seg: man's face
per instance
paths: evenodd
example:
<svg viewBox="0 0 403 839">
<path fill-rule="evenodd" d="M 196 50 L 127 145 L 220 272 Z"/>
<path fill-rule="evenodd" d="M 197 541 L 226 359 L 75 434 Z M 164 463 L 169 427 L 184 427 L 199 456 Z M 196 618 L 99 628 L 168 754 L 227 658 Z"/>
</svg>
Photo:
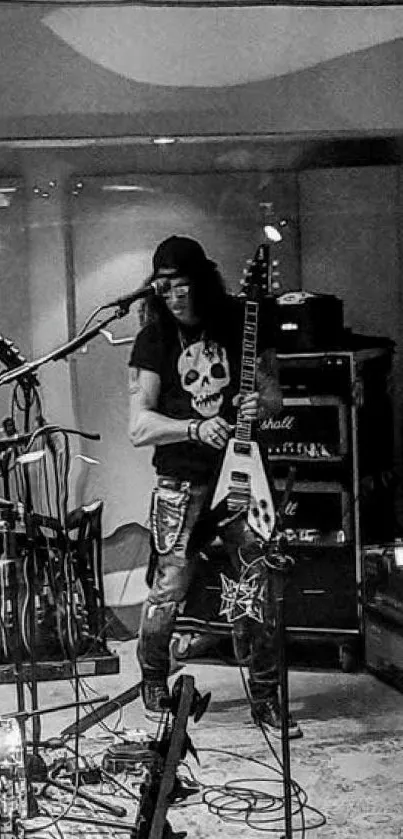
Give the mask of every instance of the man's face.
<svg viewBox="0 0 403 839">
<path fill-rule="evenodd" d="M 198 319 L 195 315 L 191 283 L 187 276 L 179 274 L 177 269 L 161 268 L 156 278 L 160 287 L 160 292 L 164 299 L 167 307 L 176 320 L 185 325 L 191 325 L 196 324 Z"/>
</svg>

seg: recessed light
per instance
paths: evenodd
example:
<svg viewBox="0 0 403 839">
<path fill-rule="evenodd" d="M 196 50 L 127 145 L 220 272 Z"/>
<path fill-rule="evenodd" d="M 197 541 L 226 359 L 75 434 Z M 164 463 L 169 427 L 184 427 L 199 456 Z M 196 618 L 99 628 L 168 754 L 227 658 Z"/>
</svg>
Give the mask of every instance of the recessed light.
<svg viewBox="0 0 403 839">
<path fill-rule="evenodd" d="M 162 136 L 160 137 L 153 138 L 152 142 L 157 145 L 168 145 L 173 144 L 177 142 L 177 138 L 174 137 Z"/>
<path fill-rule="evenodd" d="M 123 192 L 141 192 L 150 191 L 150 189 L 142 186 L 137 185 L 123 184 L 108 184 L 102 186 L 102 191 Z"/>
</svg>

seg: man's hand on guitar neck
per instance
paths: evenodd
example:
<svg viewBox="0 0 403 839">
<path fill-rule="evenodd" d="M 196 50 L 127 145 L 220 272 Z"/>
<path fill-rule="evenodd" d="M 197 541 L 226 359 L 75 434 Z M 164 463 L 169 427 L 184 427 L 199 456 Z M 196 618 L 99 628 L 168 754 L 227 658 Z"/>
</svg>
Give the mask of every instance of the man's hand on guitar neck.
<svg viewBox="0 0 403 839">
<path fill-rule="evenodd" d="M 233 400 L 233 404 L 238 410 L 241 418 L 252 422 L 257 420 L 260 402 L 260 395 L 258 391 L 246 394 L 239 393 Z"/>
</svg>

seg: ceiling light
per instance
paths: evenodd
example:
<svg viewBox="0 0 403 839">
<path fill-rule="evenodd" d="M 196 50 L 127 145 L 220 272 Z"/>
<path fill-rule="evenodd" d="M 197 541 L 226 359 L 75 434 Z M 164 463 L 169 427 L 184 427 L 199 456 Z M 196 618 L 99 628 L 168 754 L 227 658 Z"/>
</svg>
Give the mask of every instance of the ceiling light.
<svg viewBox="0 0 403 839">
<path fill-rule="evenodd" d="M 282 241 L 282 234 L 278 227 L 274 224 L 265 224 L 264 227 L 264 231 L 266 238 L 273 242 L 278 242 Z"/>
<path fill-rule="evenodd" d="M 162 136 L 160 137 L 153 138 L 153 143 L 157 145 L 168 145 L 173 144 L 177 142 L 177 138 L 174 137 Z"/>
<path fill-rule="evenodd" d="M 120 192 L 140 192 L 151 191 L 143 186 L 136 185 L 124 184 L 109 184 L 107 185 L 103 185 L 102 188 L 103 191 Z"/>
</svg>

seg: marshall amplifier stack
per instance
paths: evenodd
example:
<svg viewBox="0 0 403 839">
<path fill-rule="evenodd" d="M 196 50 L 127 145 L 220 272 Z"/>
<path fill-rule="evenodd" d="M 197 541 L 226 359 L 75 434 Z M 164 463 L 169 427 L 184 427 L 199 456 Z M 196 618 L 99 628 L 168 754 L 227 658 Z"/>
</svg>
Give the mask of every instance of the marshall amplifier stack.
<svg viewBox="0 0 403 839">
<path fill-rule="evenodd" d="M 392 409 L 389 386 L 393 349 L 392 341 L 367 339 L 360 348 L 349 350 L 278 354 L 279 370 L 284 400 L 282 413 L 260 423 L 259 438 L 263 453 L 269 463 L 280 503 L 291 465 L 296 468 L 295 479 L 284 511 L 283 526 L 295 564 L 289 577 L 285 597 L 286 622 L 289 636 L 297 640 L 321 640 L 337 642 L 342 668 L 351 670 L 361 646 L 363 627 L 361 587 L 362 545 L 394 539 L 394 505 L 392 481 L 393 457 L 393 434 Z"/>
<path fill-rule="evenodd" d="M 268 336 L 267 346 L 276 347 L 283 402 L 282 413 L 262 421 L 257 431 L 262 456 L 272 476 L 277 509 L 289 484 L 291 466 L 295 471 L 294 480 L 286 502 L 282 524 L 294 562 L 285 590 L 285 613 L 288 639 L 292 642 L 324 642 L 337 645 L 341 667 L 346 670 L 354 668 L 364 646 L 364 617 L 362 587 L 362 545 L 388 544 L 394 539 L 393 440 L 393 409 L 390 387 L 394 344 L 390 339 L 355 336 L 343 327 L 343 303 L 332 295 L 318 295 L 307 292 L 288 292 L 268 299 L 262 308 L 259 335 Z M 201 562 L 183 613 L 177 623 L 179 631 L 218 635 L 229 632 L 231 628 L 225 616 L 225 587 L 231 588 L 231 566 L 219 546 L 207 562 Z"/>
<path fill-rule="evenodd" d="M 386 339 L 360 339 L 360 346 L 347 350 L 278 354 L 279 373 L 283 394 L 283 408 L 280 414 L 261 423 L 258 433 L 262 453 L 272 473 L 278 504 L 282 498 L 291 467 L 295 468 L 295 479 L 285 508 L 282 526 L 288 541 L 288 549 L 295 561 L 285 587 L 285 608 L 288 639 L 293 643 L 336 645 L 343 670 L 354 669 L 364 647 L 364 617 L 367 625 L 370 619 L 363 609 L 362 584 L 362 545 L 385 544 L 394 539 L 393 444 L 392 403 L 389 386 L 393 355 L 393 343 Z M 230 587 L 233 574 L 229 561 L 217 546 L 199 565 L 184 611 L 177 623 L 178 632 L 191 634 L 182 638 L 182 658 L 203 657 L 205 644 L 211 652 L 231 630 L 223 605 L 223 578 Z"/>
</svg>

